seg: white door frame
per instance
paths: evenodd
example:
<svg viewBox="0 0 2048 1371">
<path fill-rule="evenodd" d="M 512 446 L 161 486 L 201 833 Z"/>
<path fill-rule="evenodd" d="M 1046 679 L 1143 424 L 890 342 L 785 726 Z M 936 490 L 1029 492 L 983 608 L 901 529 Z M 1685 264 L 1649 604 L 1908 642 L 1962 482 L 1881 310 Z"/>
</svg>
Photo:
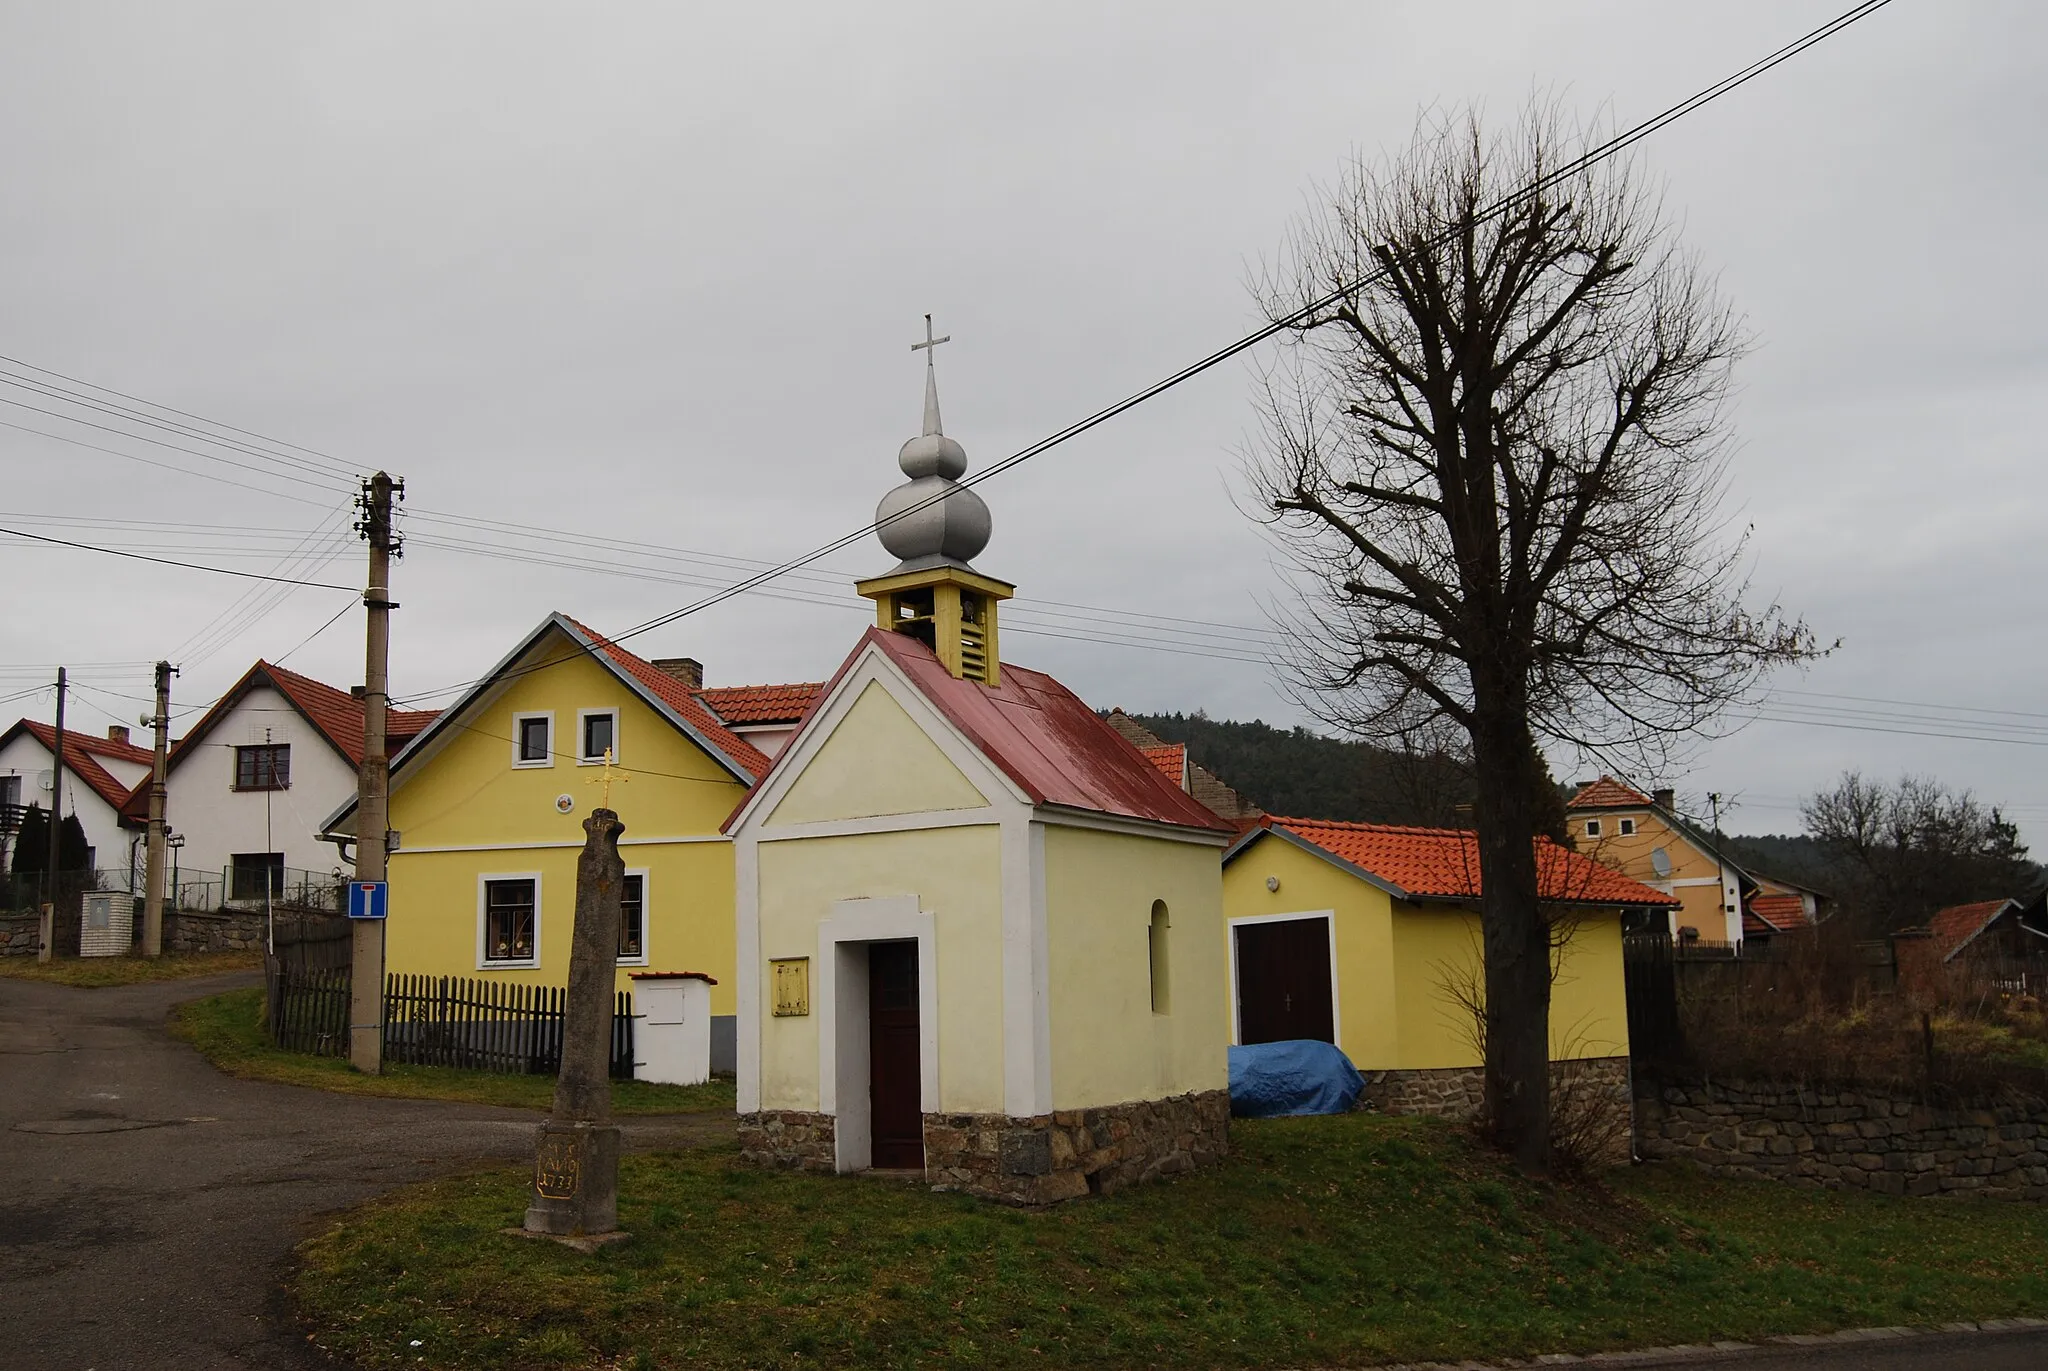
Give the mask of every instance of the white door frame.
<svg viewBox="0 0 2048 1371">
<path fill-rule="evenodd" d="M 934 915 L 921 910 L 915 895 L 838 901 L 819 926 L 817 1002 L 820 1112 L 835 1117 L 835 1169 L 840 1172 L 867 1170 L 872 1167 L 872 1111 L 870 1087 L 867 943 L 912 940 L 917 944 L 920 1029 L 920 1110 L 926 1114 L 938 1112 L 938 1013 Z"/>
<path fill-rule="evenodd" d="M 1238 984 L 1238 959 L 1237 930 L 1239 926 L 1314 919 L 1325 920 L 1328 928 L 1332 1033 L 1341 1051 L 1342 1037 L 1340 982 L 1335 933 L 1335 915 L 1332 909 L 1231 918 L 1226 921 L 1229 944 L 1228 965 L 1232 1045 L 1242 1045 Z"/>
</svg>

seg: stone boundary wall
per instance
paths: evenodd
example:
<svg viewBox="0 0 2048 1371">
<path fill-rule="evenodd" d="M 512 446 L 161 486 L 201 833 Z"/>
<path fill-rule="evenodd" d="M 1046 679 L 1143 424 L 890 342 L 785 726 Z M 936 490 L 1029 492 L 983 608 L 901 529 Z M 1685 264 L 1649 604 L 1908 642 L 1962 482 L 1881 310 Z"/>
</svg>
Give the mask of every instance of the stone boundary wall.
<svg viewBox="0 0 2048 1371">
<path fill-rule="evenodd" d="M 1868 1091 L 1811 1089 L 1775 1084 L 1645 1085 L 1637 1100 L 1643 1152 L 1647 1158 L 1689 1161 L 1716 1175 L 1762 1177 L 1822 1188 L 1861 1188 L 1894 1195 L 1972 1195 L 2048 1202 L 2048 1104 L 2007 1099 L 1977 1108 L 1937 1108 Z"/>
<path fill-rule="evenodd" d="M 265 916 L 261 910 L 185 911 L 165 910 L 162 944 L 165 951 L 184 953 L 263 950 L 266 940 Z M 139 900 L 136 911 L 136 938 L 140 946 L 142 910 Z M 280 910 L 279 919 L 286 917 Z"/>
<path fill-rule="evenodd" d="M 1587 1159 L 1598 1164 L 1625 1165 L 1631 1160 L 1635 1124 L 1629 1058 L 1623 1057 L 1573 1059 L 1552 1064 L 1553 1109 L 1559 1116 L 1584 1112 L 1572 1129 L 1595 1155 Z M 1395 1115 L 1423 1115 L 1465 1124 L 1481 1115 L 1484 1105 L 1484 1068 L 1474 1067 L 1367 1071 L 1359 1106 Z"/>
<path fill-rule="evenodd" d="M 1020 1118 L 994 1114 L 928 1114 L 924 1116 L 925 1178 L 934 1190 L 962 1192 L 1017 1205 L 1044 1205 L 1093 1193 L 1105 1193 L 1221 1162 L 1228 1153 L 1229 1103 L 1227 1090 Z M 835 1119 L 830 1115 L 801 1111 L 766 1111 L 741 1116 L 738 1131 L 743 1158 L 753 1164 L 782 1169 L 829 1173 L 834 1170 Z"/>
<path fill-rule="evenodd" d="M 0 914 L 0 956 L 35 956 L 39 949 L 40 920 L 37 914 Z"/>
</svg>

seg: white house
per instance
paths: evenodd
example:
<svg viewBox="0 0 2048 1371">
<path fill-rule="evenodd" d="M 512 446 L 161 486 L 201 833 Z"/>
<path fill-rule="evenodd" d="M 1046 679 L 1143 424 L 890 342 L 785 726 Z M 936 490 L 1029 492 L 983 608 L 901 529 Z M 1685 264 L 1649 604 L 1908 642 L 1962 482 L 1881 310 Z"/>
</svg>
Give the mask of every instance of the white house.
<svg viewBox="0 0 2048 1371">
<path fill-rule="evenodd" d="M 189 900 L 261 901 L 267 880 L 272 894 L 282 894 L 306 872 L 321 877 L 337 869 L 336 849 L 316 837 L 322 820 L 355 794 L 363 749 L 363 703 L 351 693 L 259 660 L 172 748 L 167 766 L 166 815 L 172 834 L 181 839 L 176 856 L 177 876 Z M 387 720 L 388 750 L 394 752 L 435 717 L 432 711 L 393 711 Z M 134 789 L 123 806 L 123 821 L 135 828 L 147 823 L 147 785 Z"/>
<path fill-rule="evenodd" d="M 62 813 L 77 816 L 91 849 L 94 868 L 125 868 L 129 862 L 130 835 L 123 830 L 119 810 L 133 788 L 148 777 L 153 758 L 150 750 L 129 743 L 127 728 L 111 727 L 106 737 L 65 730 Z M 8 806 L 38 805 L 47 812 L 51 801 L 54 726 L 47 722 L 22 719 L 0 735 L 0 813 Z M 11 832 L 0 832 L 0 870 L 10 866 L 13 854 Z"/>
</svg>

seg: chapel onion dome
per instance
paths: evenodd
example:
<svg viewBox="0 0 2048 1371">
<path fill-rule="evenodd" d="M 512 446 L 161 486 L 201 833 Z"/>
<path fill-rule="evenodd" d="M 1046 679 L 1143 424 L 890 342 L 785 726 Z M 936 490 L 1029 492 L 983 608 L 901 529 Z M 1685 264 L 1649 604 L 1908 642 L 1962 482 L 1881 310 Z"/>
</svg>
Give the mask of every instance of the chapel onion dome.
<svg viewBox="0 0 2048 1371">
<path fill-rule="evenodd" d="M 905 443 L 899 453 L 899 465 L 910 480 L 886 493 L 875 510 L 879 536 L 885 548 L 905 563 L 939 560 L 966 563 L 986 548 L 993 526 L 989 509 L 976 492 L 957 483 L 968 467 L 963 446 L 942 432 L 934 369 L 929 354 L 923 432 Z M 888 523 L 893 514 L 922 505 L 917 511 Z"/>
</svg>

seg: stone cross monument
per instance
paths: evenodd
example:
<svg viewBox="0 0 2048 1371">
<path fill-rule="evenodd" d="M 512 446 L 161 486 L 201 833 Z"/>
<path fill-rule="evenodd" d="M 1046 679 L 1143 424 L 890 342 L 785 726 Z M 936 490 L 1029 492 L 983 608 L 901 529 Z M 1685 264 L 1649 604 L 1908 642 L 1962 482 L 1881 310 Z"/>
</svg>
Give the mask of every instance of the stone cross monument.
<svg viewBox="0 0 2048 1371">
<path fill-rule="evenodd" d="M 624 827 L 615 812 L 600 806 L 583 823 L 587 839 L 578 860 L 576 900 L 560 1068 L 551 1118 L 540 1127 L 532 1192 L 522 1228 L 525 1233 L 568 1239 L 578 1245 L 624 1238 L 617 1230 L 617 1185 L 620 1133 L 611 1120 L 609 1065 L 613 1032 L 616 958 L 625 867 L 617 846 Z"/>
</svg>

